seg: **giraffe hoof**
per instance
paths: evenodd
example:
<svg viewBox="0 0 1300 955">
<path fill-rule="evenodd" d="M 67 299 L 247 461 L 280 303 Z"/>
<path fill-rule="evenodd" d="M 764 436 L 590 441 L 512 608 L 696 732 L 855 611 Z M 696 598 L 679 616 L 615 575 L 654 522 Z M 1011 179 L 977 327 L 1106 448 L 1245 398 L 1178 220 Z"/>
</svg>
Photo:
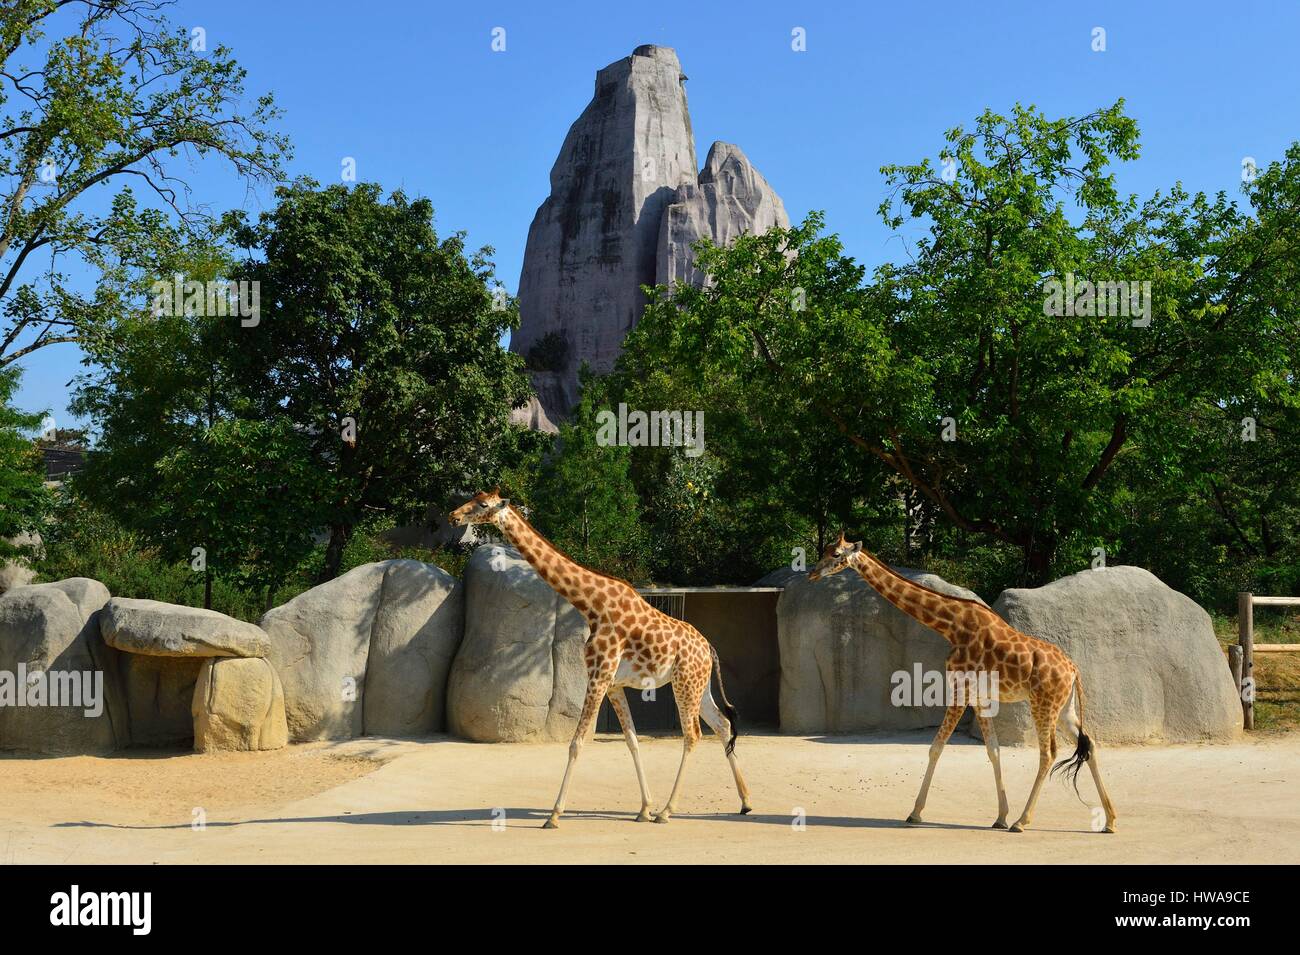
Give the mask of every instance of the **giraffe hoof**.
<svg viewBox="0 0 1300 955">
<path fill-rule="evenodd" d="M 642 809 L 636 818 L 635 822 L 644 822 L 653 821 L 654 818 L 648 809 Z"/>
<path fill-rule="evenodd" d="M 740 810 L 740 815 L 747 815 L 752 811 L 752 807 L 747 804 L 743 804 Z"/>
<path fill-rule="evenodd" d="M 1012 824 L 1009 831 L 1015 833 L 1020 833 L 1024 832 L 1024 827 L 1021 822 L 1017 822 Z"/>
<path fill-rule="evenodd" d="M 906 823 L 910 825 L 914 825 L 922 823 L 923 820 L 919 814 L 913 813 L 906 818 Z"/>
<path fill-rule="evenodd" d="M 558 829 L 558 821 L 555 816 L 551 816 L 542 827 L 544 829 Z"/>
<path fill-rule="evenodd" d="M 1004 830 L 1008 829 L 1007 823 L 1003 820 L 998 820 L 993 823 L 991 828 L 996 829 Z"/>
<path fill-rule="evenodd" d="M 654 817 L 654 823 L 665 824 L 669 822 L 672 816 L 665 810 Z"/>
<path fill-rule="evenodd" d="M 1117 831 L 1115 826 L 1112 822 L 1112 824 L 1108 825 L 1102 830 L 1104 833 L 1108 833 L 1113 834 Z"/>
</svg>

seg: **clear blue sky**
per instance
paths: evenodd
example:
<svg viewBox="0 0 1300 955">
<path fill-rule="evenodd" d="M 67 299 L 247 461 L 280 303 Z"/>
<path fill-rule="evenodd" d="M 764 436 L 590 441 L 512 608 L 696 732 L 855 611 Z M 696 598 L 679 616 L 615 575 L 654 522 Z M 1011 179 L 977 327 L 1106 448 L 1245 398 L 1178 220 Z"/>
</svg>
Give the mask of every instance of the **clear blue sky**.
<svg viewBox="0 0 1300 955">
<path fill-rule="evenodd" d="M 1259 1 L 1246 5 L 1201 2 L 909 4 L 797 4 L 750 0 L 740 5 L 700 2 L 480 3 L 182 0 L 170 12 L 175 23 L 206 28 L 209 45 L 226 44 L 247 69 L 250 92 L 274 91 L 296 150 L 289 172 L 338 182 L 342 157 L 356 157 L 359 178 L 432 198 L 440 231 L 466 230 L 472 245 L 492 245 L 504 285 L 516 289 L 528 224 L 548 189 L 548 174 L 566 131 L 591 97 L 595 72 L 645 42 L 673 46 L 682 61 L 700 161 L 716 138 L 739 144 L 783 198 L 792 220 L 821 208 L 853 256 L 870 266 L 906 256 L 903 242 L 882 225 L 875 210 L 884 193 L 880 165 L 937 156 L 945 129 L 972 121 L 986 106 L 1003 112 L 1019 101 L 1058 115 L 1075 115 L 1123 98 L 1142 129 L 1142 157 L 1120 170 L 1120 186 L 1143 196 L 1180 180 L 1193 190 L 1239 194 L 1243 156 L 1267 164 L 1300 134 L 1300 3 Z M 64 405 L 81 356 L 64 344 L 29 357 L 19 404 L 30 410 L 51 409 L 60 425 L 71 423 Z M 194 174 L 195 198 L 217 208 L 265 208 L 268 189 L 251 194 L 224 169 L 204 167 Z M 806 29 L 807 52 L 791 51 L 792 28 Z M 507 51 L 491 51 L 491 30 L 505 27 Z M 1092 52 L 1092 29 L 1106 29 L 1106 52 Z"/>
</svg>

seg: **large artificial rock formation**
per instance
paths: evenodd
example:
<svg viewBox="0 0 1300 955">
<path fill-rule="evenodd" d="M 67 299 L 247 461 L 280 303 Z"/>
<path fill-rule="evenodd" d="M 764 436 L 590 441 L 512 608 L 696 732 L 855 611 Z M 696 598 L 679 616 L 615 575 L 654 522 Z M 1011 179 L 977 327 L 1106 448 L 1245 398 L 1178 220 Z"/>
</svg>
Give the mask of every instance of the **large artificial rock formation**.
<svg viewBox="0 0 1300 955">
<path fill-rule="evenodd" d="M 552 740 L 568 740 L 573 734 L 584 701 L 586 682 L 583 647 L 589 631 L 585 620 L 569 603 L 557 594 L 511 546 L 492 544 L 476 548 L 465 570 L 466 606 L 465 637 L 453 663 L 447 693 L 448 728 L 454 735 L 480 742 Z"/>
<path fill-rule="evenodd" d="M 719 245 L 727 245 L 743 234 L 762 234 L 775 227 L 788 228 L 789 221 L 782 202 L 738 146 L 715 141 L 697 181 L 679 186 L 663 217 L 658 242 L 656 284 L 672 286 L 677 280 L 700 287 L 705 278 L 694 266 L 693 245 L 704 237 Z"/>
<path fill-rule="evenodd" d="M 203 661 L 192 698 L 194 748 L 200 752 L 227 750 L 253 751 L 277 749 L 287 745 L 288 736 L 283 689 L 274 667 L 264 659 L 238 658 L 210 658 Z"/>
<path fill-rule="evenodd" d="M 894 705 L 894 674 L 906 674 L 910 685 L 915 684 L 919 665 L 921 674 L 943 673 L 949 646 L 943 638 L 893 606 L 856 573 L 848 571 L 813 582 L 804 574 L 782 569 L 768 575 L 758 584 L 785 587 L 777 607 L 781 663 L 780 726 L 787 733 L 859 732 L 913 729 L 939 725 L 945 712 L 942 705 L 902 705 Z M 942 593 L 977 600 L 979 596 L 929 573 L 896 566 L 896 571 L 916 583 Z"/>
<path fill-rule="evenodd" d="M 1104 742 L 1190 741 L 1233 738 L 1241 731 L 1241 704 L 1208 614 L 1191 599 L 1172 589 L 1142 567 L 1122 566 L 1080 572 L 1039 588 L 1005 590 L 992 607 L 1016 629 L 1061 647 L 1080 668 L 1084 684 L 1086 732 Z M 993 719 L 999 743 L 1028 743 L 1037 740 L 1027 705 L 1007 704 Z"/>
<path fill-rule="evenodd" d="M 117 667 L 117 653 L 102 642 L 97 615 L 111 595 L 100 582 L 84 578 L 73 578 L 59 582 L 24 586 L 0 596 L 0 671 L 14 678 L 22 667 L 25 681 L 57 678 L 70 687 L 73 676 L 93 693 L 97 684 L 100 710 L 97 715 L 87 715 L 87 706 L 18 706 L 15 699 L 4 699 L 0 709 L 0 748 L 56 754 L 107 753 L 130 743 L 128 719 Z M 9 692 L 26 688 L 10 685 Z"/>
<path fill-rule="evenodd" d="M 369 734 L 420 735 L 444 728 L 446 674 L 461 638 L 463 615 L 459 582 L 439 568 L 411 560 L 390 560 L 364 565 L 304 593 L 266 614 L 259 623 L 271 639 L 269 658 L 282 680 L 289 733 L 293 740 L 340 739 Z"/>
<path fill-rule="evenodd" d="M 165 657 L 266 657 L 270 648 L 268 636 L 257 626 L 208 609 L 177 605 L 152 600 L 115 597 L 108 602 L 100 616 L 101 631 L 106 643 L 119 650 L 131 653 Z"/>
<path fill-rule="evenodd" d="M 585 361 L 597 374 L 610 371 L 626 336 L 639 319 L 646 301 L 640 286 L 691 273 L 690 242 L 705 235 L 721 243 L 746 230 L 787 223 L 779 200 L 738 149 L 718 142 L 710 152 L 710 162 L 699 175 L 680 62 L 671 48 L 648 45 L 597 72 L 594 97 L 569 131 L 550 173 L 550 194 L 537 211 L 529 231 L 518 291 L 521 327 L 512 335 L 511 350 L 527 356 L 544 350 L 550 358 L 533 362 L 532 382 L 538 396 L 512 417 L 528 426 L 552 431 L 577 401 L 578 369 Z M 664 217 L 671 204 L 679 209 L 670 222 Z"/>
</svg>

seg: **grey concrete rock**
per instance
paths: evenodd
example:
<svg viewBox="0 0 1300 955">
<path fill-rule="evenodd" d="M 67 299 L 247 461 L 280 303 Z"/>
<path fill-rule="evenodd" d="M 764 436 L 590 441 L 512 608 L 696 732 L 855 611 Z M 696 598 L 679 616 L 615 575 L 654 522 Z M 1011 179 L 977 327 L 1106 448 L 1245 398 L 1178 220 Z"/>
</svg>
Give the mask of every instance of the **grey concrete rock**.
<svg viewBox="0 0 1300 955">
<path fill-rule="evenodd" d="M 118 654 L 103 643 L 99 630 L 98 614 L 111 595 L 102 583 L 84 578 L 73 578 L 62 581 L 21 587 L 0 596 L 0 671 L 15 677 L 21 665 L 28 675 L 37 672 L 71 681 L 72 675 L 89 673 L 92 683 L 99 683 L 101 707 L 99 715 L 87 716 L 83 706 L 15 706 L 11 700 L 0 706 L 0 748 L 56 754 L 103 754 L 130 744 L 130 732 L 126 706 L 117 666 Z"/>
<path fill-rule="evenodd" d="M 1191 741 L 1235 738 L 1241 731 L 1241 705 L 1208 614 L 1191 599 L 1170 588 L 1147 570 L 1129 565 L 1082 571 L 1042 587 L 1005 590 L 992 607 L 1016 629 L 1061 647 L 1080 669 L 1085 689 L 1085 732 L 1105 742 Z M 1032 743 L 1037 739 L 1027 705 L 1009 703 L 993 719 L 999 743 Z"/>
<path fill-rule="evenodd" d="M 944 713 L 943 705 L 893 705 L 894 674 L 905 673 L 914 684 L 918 664 L 922 674 L 944 670 L 949 645 L 943 638 L 891 605 L 857 574 L 849 571 L 811 582 L 805 574 L 781 569 L 762 579 L 758 584 L 785 587 L 777 608 L 781 660 L 780 729 L 788 733 L 841 733 L 913 729 L 939 725 Z M 978 595 L 926 572 L 896 566 L 895 571 L 921 585 L 943 593 L 978 600 Z"/>
<path fill-rule="evenodd" d="M 116 649 L 136 654 L 170 657 L 265 657 L 269 651 L 269 640 L 265 632 L 257 626 L 211 610 L 143 599 L 115 597 L 108 602 L 100 616 L 101 632 L 106 643 Z"/>
<path fill-rule="evenodd" d="M 640 285 L 655 283 L 656 250 L 662 213 L 679 185 L 696 180 L 697 164 L 682 71 L 675 52 L 667 47 L 643 46 L 597 73 L 594 97 L 570 129 L 550 174 L 550 194 L 539 208 L 530 227 L 519 286 L 520 326 L 512 337 L 511 349 L 525 356 L 533 344 L 552 331 L 562 332 L 568 342 L 569 362 L 559 380 L 559 394 L 545 397 L 564 404 L 544 409 L 552 422 L 577 401 L 577 370 L 585 359 L 597 373 L 608 373 L 645 304 Z"/>
<path fill-rule="evenodd" d="M 459 588 L 454 579 L 438 568 L 407 560 L 391 560 L 363 565 L 268 612 L 260 622 L 272 641 L 269 657 L 283 683 L 288 729 L 293 740 L 344 739 L 371 733 L 411 735 L 440 730 L 444 725 L 446 673 L 460 639 Z"/>
<path fill-rule="evenodd" d="M 693 244 L 706 237 L 718 245 L 727 245 L 743 234 L 762 234 L 775 227 L 788 228 L 789 220 L 781 200 L 739 147 L 728 143 L 714 142 L 696 183 L 679 186 L 663 217 L 658 240 L 656 283 L 670 286 L 678 280 L 700 287 L 705 275 L 694 268 Z"/>
<path fill-rule="evenodd" d="M 511 546 L 492 544 L 476 548 L 465 571 L 466 605 L 465 637 L 453 663 L 448 686 L 448 729 L 455 735 L 481 742 L 571 739 L 585 696 L 586 676 L 582 650 L 589 631 L 585 620 L 569 603 L 557 594 Z"/>
<path fill-rule="evenodd" d="M 287 745 L 288 737 L 283 688 L 273 666 L 267 660 L 244 658 L 210 658 L 203 661 L 192 698 L 194 748 L 200 752 L 223 751 L 257 751 L 277 749 Z"/>
<path fill-rule="evenodd" d="M 18 561 L 6 561 L 0 565 L 0 595 L 18 587 L 25 586 L 31 583 L 35 578 L 35 572 L 24 564 Z"/>
<path fill-rule="evenodd" d="M 461 640 L 464 623 L 464 592 L 459 581 L 438 567 L 411 560 L 389 561 L 380 602 L 372 628 L 365 685 L 363 726 L 366 734 L 397 736 L 424 735 L 446 729 L 446 688 L 452 661 Z"/>
</svg>

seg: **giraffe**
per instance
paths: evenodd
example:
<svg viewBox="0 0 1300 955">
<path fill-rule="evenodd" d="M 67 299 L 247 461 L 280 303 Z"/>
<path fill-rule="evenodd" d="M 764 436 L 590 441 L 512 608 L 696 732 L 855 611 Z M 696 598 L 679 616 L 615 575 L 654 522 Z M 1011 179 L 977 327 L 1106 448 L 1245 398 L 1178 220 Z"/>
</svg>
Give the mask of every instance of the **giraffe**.
<svg viewBox="0 0 1300 955">
<path fill-rule="evenodd" d="M 522 514 L 496 490 L 479 493 L 449 516 L 450 525 L 491 524 L 497 528 L 548 584 L 585 616 L 591 631 L 584 652 L 588 681 L 583 707 L 569 748 L 568 761 L 557 800 L 544 828 L 555 829 L 564 810 L 573 771 L 584 741 L 591 735 L 602 699 L 608 694 L 632 757 L 641 794 L 641 808 L 636 820 L 667 823 L 675 813 L 688 758 L 702 735 L 699 722 L 702 718 L 723 744 L 741 802 L 741 815 L 751 812 L 749 793 L 736 759 L 737 715 L 723 688 L 718 653 L 694 626 L 653 609 L 628 582 L 586 568 L 564 554 L 533 528 Z M 644 689 L 672 684 L 683 733 L 683 751 L 675 782 L 664 808 L 657 815 L 650 812 L 651 799 L 624 687 Z M 716 675 L 722 707 L 712 699 L 710 674 Z"/>
<path fill-rule="evenodd" d="M 1017 631 L 979 601 L 939 593 L 907 579 L 863 548 L 861 542 L 849 543 L 841 532 L 838 542 L 830 545 L 809 575 L 812 581 L 851 568 L 894 606 L 944 637 L 952 646 L 945 666 L 949 674 L 996 673 L 998 702 L 1029 701 L 1039 743 L 1038 773 L 1023 812 L 1009 830 L 1020 833 L 1029 826 L 1042 785 L 1056 755 L 1056 726 L 1063 709 L 1074 700 L 1067 713 L 1067 731 L 1078 740 L 1074 755 L 1056 765 L 1077 784 L 1078 771 L 1087 762 L 1105 812 L 1105 832 L 1115 833 L 1116 815 L 1100 776 L 1095 743 L 1083 732 L 1084 696 L 1079 669 L 1059 647 Z M 951 702 L 929 751 L 928 767 L 908 823 L 919 823 L 940 753 L 966 708 L 966 700 Z M 992 766 L 998 801 L 998 816 L 992 828 L 1007 829 L 1008 801 L 1002 781 L 998 741 L 990 718 L 984 712 L 987 701 L 976 701 L 975 712 Z"/>
</svg>

